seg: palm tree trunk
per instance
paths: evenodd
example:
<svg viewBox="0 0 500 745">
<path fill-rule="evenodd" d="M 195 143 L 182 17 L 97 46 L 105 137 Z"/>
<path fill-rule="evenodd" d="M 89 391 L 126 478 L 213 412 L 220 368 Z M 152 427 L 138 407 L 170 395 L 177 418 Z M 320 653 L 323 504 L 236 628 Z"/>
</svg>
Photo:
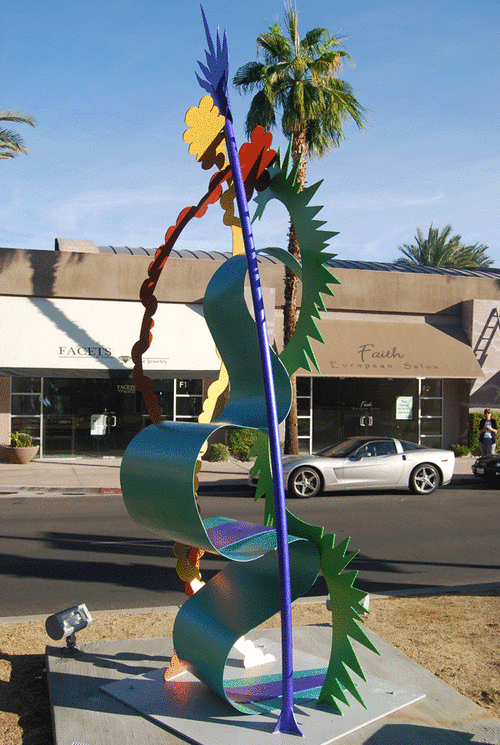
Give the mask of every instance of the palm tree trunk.
<svg viewBox="0 0 500 745">
<path fill-rule="evenodd" d="M 285 347 L 294 334 L 297 321 L 297 277 L 286 267 L 285 276 L 284 301 L 284 345 Z M 284 449 L 285 453 L 298 454 L 299 450 L 298 435 L 298 419 L 296 389 L 296 374 L 291 375 L 292 393 L 292 402 L 289 414 L 285 423 L 285 438 Z M 289 244 L 288 248 L 289 252 L 293 254 L 295 258 L 300 259 L 300 251 L 295 229 L 291 220 L 289 234 Z"/>
<path fill-rule="evenodd" d="M 297 321 L 297 291 L 298 279 L 287 267 L 285 273 L 284 302 L 283 314 L 284 318 L 284 347 L 294 334 Z M 294 373 L 291 377 L 292 391 L 292 402 L 290 411 L 285 423 L 285 438 L 284 449 L 285 453 L 299 454 L 298 429 L 298 418 L 296 388 L 296 377 Z M 306 150 L 305 131 L 294 135 L 292 142 L 292 158 L 294 165 L 302 157 L 302 162 L 298 172 L 297 180 L 300 185 L 300 191 L 304 188 L 306 177 L 306 162 L 303 156 Z M 288 250 L 296 259 L 300 261 L 300 249 L 294 225 L 290 222 Z"/>
</svg>

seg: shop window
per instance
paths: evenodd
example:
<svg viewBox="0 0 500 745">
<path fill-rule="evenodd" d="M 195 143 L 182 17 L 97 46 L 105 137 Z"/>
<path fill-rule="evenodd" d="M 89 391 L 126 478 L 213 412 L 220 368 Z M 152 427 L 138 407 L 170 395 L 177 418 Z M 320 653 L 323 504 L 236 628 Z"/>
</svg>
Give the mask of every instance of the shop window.
<svg viewBox="0 0 500 745">
<path fill-rule="evenodd" d="M 441 416 L 442 403 L 441 399 L 427 399 L 422 397 L 421 402 L 421 417 L 436 417 L 440 418 Z"/>
<path fill-rule="evenodd" d="M 423 438 L 430 435 L 435 436 L 441 436 L 441 420 L 437 418 L 426 418 L 421 420 L 421 435 Z"/>
<path fill-rule="evenodd" d="M 313 448 L 315 452 L 339 442 L 349 437 L 365 436 L 384 437 L 392 437 L 413 442 L 419 442 L 418 420 L 419 414 L 419 392 L 418 381 L 414 379 L 348 378 L 324 378 L 313 378 L 313 396 L 312 405 L 314 418 L 312 426 L 313 434 Z"/>
<path fill-rule="evenodd" d="M 38 444 L 40 439 L 40 417 L 12 416 L 11 419 L 11 432 L 20 431 L 29 433 L 32 437 L 35 444 Z"/>
<path fill-rule="evenodd" d="M 176 379 L 176 395 L 182 395 L 201 396 L 203 392 L 202 387 L 202 379 Z"/>
<path fill-rule="evenodd" d="M 442 398 L 442 379 L 425 379 L 421 381 L 421 394 L 423 397 Z"/>
<path fill-rule="evenodd" d="M 431 448 L 442 449 L 442 440 L 441 435 L 431 436 L 427 435 L 422 437 L 422 445 L 427 448 Z"/>
<path fill-rule="evenodd" d="M 163 415 L 169 420 L 174 419 L 174 389 L 175 379 L 157 380 L 159 379 L 153 381 L 153 388 L 156 394 L 159 405 Z M 142 394 L 138 394 L 144 416 L 147 417 L 145 405 L 143 399 Z M 147 418 L 147 423 L 149 424 L 149 418 Z"/>
<path fill-rule="evenodd" d="M 11 420 L 10 427 L 11 431 L 19 431 L 28 432 L 33 438 L 37 445 L 40 441 L 41 415 L 41 378 L 36 378 L 29 377 L 25 378 L 12 378 L 11 389 Z"/>
<path fill-rule="evenodd" d="M 43 432 L 42 443 L 44 453 L 49 456 L 60 455 L 120 456 L 134 436 L 150 422 L 142 394 L 138 392 L 130 379 L 46 378 L 43 382 L 42 396 L 43 404 Z M 202 409 L 203 380 L 153 379 L 153 388 L 163 415 L 167 420 L 178 420 L 196 421 Z M 28 397 L 32 394 L 29 388 L 22 395 L 26 398 L 16 406 L 28 407 L 31 403 Z M 97 419 L 103 423 L 101 427 L 94 426 Z"/>
<path fill-rule="evenodd" d="M 13 377 L 11 383 L 11 390 L 12 394 L 23 394 L 36 392 L 37 393 L 41 393 L 41 378 L 36 378 L 28 377 L 24 378 L 18 377 Z"/>
<path fill-rule="evenodd" d="M 299 446 L 299 452 L 311 454 L 312 450 L 312 378 L 299 377 L 296 379 L 297 395 L 298 438 Z"/>
<path fill-rule="evenodd" d="M 12 415 L 40 415 L 40 393 L 36 394 L 14 394 L 12 397 L 11 411 Z"/>
<path fill-rule="evenodd" d="M 197 421 L 198 415 L 200 414 L 202 405 L 202 397 L 186 396 L 187 397 L 176 396 L 176 419 L 187 419 L 193 421 Z"/>
<path fill-rule="evenodd" d="M 420 382 L 420 406 L 419 419 L 420 443 L 427 447 L 431 447 L 442 448 L 442 429 L 443 389 L 442 380 L 438 379 L 422 379 Z"/>
<path fill-rule="evenodd" d="M 202 410 L 203 398 L 203 385 L 201 379 L 177 379 L 175 384 L 174 417 L 175 420 L 191 421 L 197 421 L 198 417 Z"/>
<path fill-rule="evenodd" d="M 307 377 L 296 377 L 297 396 L 303 396 L 307 397 L 310 396 L 311 382 L 311 378 Z"/>
</svg>

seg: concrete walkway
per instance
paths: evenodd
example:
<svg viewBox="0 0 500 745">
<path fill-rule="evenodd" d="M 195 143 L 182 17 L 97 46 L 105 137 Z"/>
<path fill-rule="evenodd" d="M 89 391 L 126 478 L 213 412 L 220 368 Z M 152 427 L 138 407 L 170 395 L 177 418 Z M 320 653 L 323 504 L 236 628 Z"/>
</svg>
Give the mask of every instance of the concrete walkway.
<svg viewBox="0 0 500 745">
<path fill-rule="evenodd" d="M 0 496 L 10 496 L 20 491 L 28 491 L 31 496 L 49 491 L 60 492 L 65 496 L 94 493 L 115 493 L 120 491 L 120 472 L 121 458 L 56 458 L 52 459 L 36 459 L 26 465 L 16 465 L 8 463 L 0 463 Z M 214 463 L 203 461 L 200 482 L 203 488 L 218 489 L 248 488 L 248 474 L 252 463 L 229 460 L 231 461 Z M 471 466 L 476 458 L 470 457 L 456 459 L 453 483 L 466 482 L 474 483 Z"/>
<path fill-rule="evenodd" d="M 21 490 L 25 490 L 31 493 L 44 493 L 50 490 L 64 493 L 64 495 L 98 493 L 120 493 L 120 474 L 121 458 L 60 458 L 58 459 L 36 459 L 25 465 L 16 465 L 9 463 L 0 463 L 0 496 L 9 496 Z M 214 463 L 203 461 L 202 470 L 199 477 L 201 486 L 209 488 L 244 488 L 248 486 L 248 475 L 252 463 L 229 460 L 231 461 Z"/>
</svg>

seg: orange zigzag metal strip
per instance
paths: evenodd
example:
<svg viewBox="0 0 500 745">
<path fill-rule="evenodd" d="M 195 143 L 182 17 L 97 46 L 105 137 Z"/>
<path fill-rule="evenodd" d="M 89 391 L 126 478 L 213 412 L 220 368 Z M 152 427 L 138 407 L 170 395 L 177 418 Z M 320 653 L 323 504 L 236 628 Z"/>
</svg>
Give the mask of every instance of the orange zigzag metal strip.
<svg viewBox="0 0 500 745">
<path fill-rule="evenodd" d="M 133 346 L 131 355 L 134 365 L 132 377 L 136 388 L 142 393 L 149 416 L 153 423 L 159 422 L 164 418 L 158 403 L 151 379 L 144 375 L 142 360 L 142 356 L 149 347 L 152 340 L 153 317 L 157 308 L 157 300 L 154 294 L 157 283 L 174 245 L 185 227 L 193 217 L 201 217 L 205 214 L 209 204 L 216 203 L 220 198 L 222 190 L 222 183 L 230 177 L 230 171 L 229 167 L 212 177 L 208 191 L 196 206 L 187 207 L 181 211 L 174 226 L 170 227 L 165 236 L 165 243 L 156 251 L 155 258 L 148 268 L 148 277 L 141 286 L 140 293 L 140 299 L 145 309 L 139 339 Z"/>
<path fill-rule="evenodd" d="M 140 290 L 140 299 L 145 309 L 139 339 L 133 346 L 131 355 L 134 365 L 132 376 L 136 388 L 142 393 L 151 422 L 156 423 L 164 419 L 151 379 L 144 374 L 142 361 L 142 357 L 151 344 L 154 324 L 153 317 L 156 311 L 158 302 L 154 294 L 157 283 L 173 247 L 183 230 L 193 217 L 202 217 L 206 212 L 209 205 L 217 202 L 221 196 L 223 183 L 231 179 L 231 170 L 228 166 L 211 177 L 208 191 L 196 206 L 187 207 L 182 210 L 178 217 L 175 225 L 170 227 L 165 236 L 165 243 L 156 250 L 155 258 L 148 268 L 148 277 L 143 283 Z M 261 127 L 257 127 L 252 134 L 251 142 L 242 144 L 239 155 L 245 180 L 245 189 L 247 200 L 250 200 L 254 190 L 261 191 L 268 187 L 269 175 L 266 169 L 275 160 L 276 152 L 270 148 L 273 136 Z"/>
</svg>

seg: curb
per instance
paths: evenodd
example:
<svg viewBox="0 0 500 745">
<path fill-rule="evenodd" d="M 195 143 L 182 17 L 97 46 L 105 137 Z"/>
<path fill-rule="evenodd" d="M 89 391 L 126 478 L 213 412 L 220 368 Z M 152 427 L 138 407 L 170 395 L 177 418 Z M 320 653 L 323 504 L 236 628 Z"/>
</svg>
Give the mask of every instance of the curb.
<svg viewBox="0 0 500 745">
<path fill-rule="evenodd" d="M 456 595 L 478 592 L 496 591 L 500 594 L 500 582 L 452 586 L 422 588 L 422 587 L 396 591 L 366 593 L 372 601 L 394 598 L 403 598 L 433 596 Z M 166 606 L 91 611 L 91 615 L 95 618 L 105 615 L 146 615 L 152 613 L 177 613 L 181 605 Z M 6 617 L 0 617 L 0 624 L 44 621 L 50 613 L 30 616 Z M 310 597 L 302 597 L 294 601 L 293 605 L 311 605 L 315 604 L 326 605 L 328 600 L 328 596 L 312 596 Z"/>
<path fill-rule="evenodd" d="M 62 497 L 122 495 L 122 488 L 106 487 L 47 487 L 25 486 L 11 486 L 5 485 L 0 488 L 0 498 L 29 497 Z M 255 489 L 245 481 L 241 482 L 223 483 L 206 483 L 200 486 L 198 492 L 201 494 L 219 494 L 232 491 L 236 488 L 240 491 L 252 493 Z"/>
</svg>

